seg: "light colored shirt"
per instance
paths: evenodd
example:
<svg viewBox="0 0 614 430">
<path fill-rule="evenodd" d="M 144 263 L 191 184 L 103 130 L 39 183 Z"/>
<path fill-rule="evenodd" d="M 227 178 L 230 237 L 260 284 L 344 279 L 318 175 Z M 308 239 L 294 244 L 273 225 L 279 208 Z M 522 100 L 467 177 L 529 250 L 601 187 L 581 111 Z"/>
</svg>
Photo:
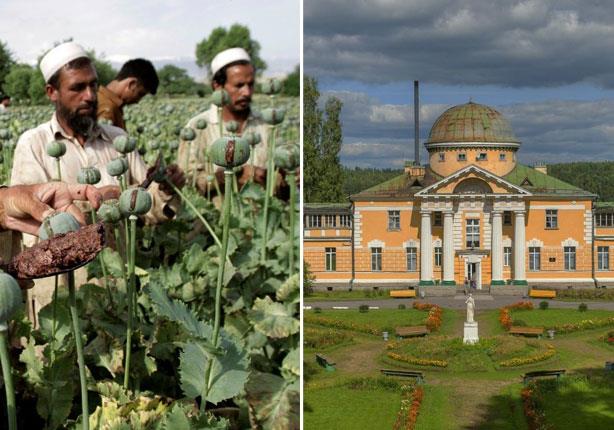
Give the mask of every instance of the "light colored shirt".
<svg viewBox="0 0 614 430">
<path fill-rule="evenodd" d="M 192 142 L 181 140 L 176 161 L 177 165 L 186 172 L 186 177 L 191 178 L 194 171 L 196 171 L 196 186 L 202 192 L 206 191 L 208 175 L 213 175 L 218 167 L 206 159 L 206 155 L 212 145 L 220 136 L 217 106 L 212 104 L 210 108 L 190 119 L 186 126 L 195 129 L 196 137 Z M 260 142 L 252 148 L 252 153 L 247 165 L 253 160 L 253 165 L 257 167 L 266 168 L 268 156 L 268 138 L 271 127 L 260 119 L 250 114 L 243 128 L 242 132 L 237 134 L 242 136 L 250 132 L 257 133 L 261 136 Z M 199 119 L 204 119 L 207 123 L 207 127 L 201 131 L 195 127 Z"/>
<path fill-rule="evenodd" d="M 75 137 L 71 137 L 63 130 L 54 112 L 51 120 L 23 133 L 19 139 L 15 149 L 11 179 L 11 185 L 44 183 L 57 179 L 57 168 L 56 159 L 48 155 L 46 149 L 47 144 L 54 140 L 62 140 L 66 146 L 66 153 L 60 159 L 60 164 L 62 181 L 68 183 L 78 183 L 77 177 L 82 167 L 97 167 L 101 174 L 101 181 L 95 186 L 119 185 L 118 180 L 107 173 L 106 165 L 110 161 L 123 155 L 113 148 L 112 142 L 115 137 L 126 134 L 122 129 L 108 125 L 98 125 L 82 147 Z M 144 218 L 147 223 L 154 223 L 167 219 L 163 212 L 164 206 L 170 203 L 172 196 L 160 191 L 158 183 L 152 183 L 148 189 L 153 199 L 153 205 L 151 210 Z M 146 178 L 147 167 L 136 150 L 127 155 L 129 166 L 127 174 L 127 182 L 129 186 L 139 184 Z"/>
</svg>

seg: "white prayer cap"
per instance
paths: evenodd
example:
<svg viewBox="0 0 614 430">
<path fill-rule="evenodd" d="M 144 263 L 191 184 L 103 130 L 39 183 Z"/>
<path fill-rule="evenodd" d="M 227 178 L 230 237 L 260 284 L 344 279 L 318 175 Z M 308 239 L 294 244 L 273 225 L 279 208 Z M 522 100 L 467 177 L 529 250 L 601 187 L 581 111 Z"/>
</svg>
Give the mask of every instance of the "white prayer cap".
<svg viewBox="0 0 614 430">
<path fill-rule="evenodd" d="M 212 76 L 216 74 L 220 69 L 229 64 L 235 62 L 240 61 L 244 61 L 251 62 L 251 59 L 248 53 L 242 48 L 231 48 L 220 52 L 213 59 L 211 63 L 211 68 Z"/>
<path fill-rule="evenodd" d="M 88 55 L 82 46 L 74 42 L 66 42 L 55 47 L 48 52 L 42 59 L 40 63 L 40 68 L 46 82 L 62 67 L 73 60 L 83 57 L 88 57 Z"/>
</svg>

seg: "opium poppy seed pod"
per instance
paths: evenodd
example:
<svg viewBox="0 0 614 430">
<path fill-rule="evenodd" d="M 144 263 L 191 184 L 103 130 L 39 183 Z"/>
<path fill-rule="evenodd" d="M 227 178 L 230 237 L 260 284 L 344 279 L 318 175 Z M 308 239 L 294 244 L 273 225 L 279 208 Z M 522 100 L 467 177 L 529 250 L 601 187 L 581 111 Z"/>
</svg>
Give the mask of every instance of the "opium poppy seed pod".
<svg viewBox="0 0 614 430">
<path fill-rule="evenodd" d="M 70 214 L 66 212 L 55 212 L 43 220 L 38 232 L 38 235 L 41 240 L 46 240 L 57 235 L 79 230 L 81 226 L 77 220 Z"/>
<path fill-rule="evenodd" d="M 55 158 L 59 158 L 63 156 L 66 152 L 66 146 L 64 142 L 55 140 L 50 142 L 46 145 L 46 151 L 48 155 Z"/>
<path fill-rule="evenodd" d="M 7 330 L 8 323 L 22 307 L 22 292 L 16 280 L 9 274 L 2 272 L 0 275 L 0 330 Z"/>
<path fill-rule="evenodd" d="M 110 161 L 106 166 L 107 173 L 111 176 L 118 177 L 124 174 L 128 170 L 129 166 L 128 160 L 122 157 L 120 157 Z"/>
<path fill-rule="evenodd" d="M 270 125 L 275 125 L 279 124 L 283 121 L 285 116 L 286 110 L 282 108 L 274 109 L 276 108 L 268 108 L 261 111 L 263 121 Z"/>
<path fill-rule="evenodd" d="M 121 212 L 126 216 L 135 215 L 144 215 L 151 209 L 152 203 L 151 195 L 143 188 L 132 188 L 122 192 L 119 202 Z"/>
<path fill-rule="evenodd" d="M 271 79 L 271 80 L 263 82 L 261 86 L 261 89 L 264 94 L 270 95 L 277 94 L 281 91 L 282 85 L 281 81 L 278 79 Z"/>
<path fill-rule="evenodd" d="M 123 217 L 119 207 L 119 201 L 115 199 L 111 199 L 113 200 L 108 200 L 103 203 L 98 210 L 97 215 L 101 219 L 106 223 L 117 224 Z"/>
<path fill-rule="evenodd" d="M 206 128 L 208 124 L 206 120 L 203 118 L 201 118 L 197 120 L 195 125 L 196 129 L 202 130 Z"/>
<path fill-rule="evenodd" d="M 174 150 L 178 149 L 180 143 L 174 140 L 168 143 L 168 145 L 169 149 Z"/>
<path fill-rule="evenodd" d="M 233 120 L 226 122 L 225 125 L 226 130 L 231 133 L 235 133 L 237 132 L 239 128 L 239 123 L 236 121 Z"/>
<path fill-rule="evenodd" d="M 10 132 L 9 130 L 4 128 L 5 129 L 0 129 L 0 139 L 5 140 L 11 139 L 10 138 Z"/>
<path fill-rule="evenodd" d="M 243 138 L 247 141 L 249 145 L 253 147 L 254 146 L 261 142 L 261 137 L 259 133 L 252 132 L 248 132 L 243 135 Z"/>
<path fill-rule="evenodd" d="M 131 152 L 135 150 L 137 145 L 137 140 L 133 138 L 129 137 L 125 135 L 117 136 L 113 141 L 113 145 L 116 150 L 122 154 L 126 154 Z"/>
<path fill-rule="evenodd" d="M 274 157 L 274 161 L 276 166 L 283 169 L 288 170 L 294 170 L 299 166 L 300 162 L 300 153 L 298 145 L 292 144 L 284 144 L 286 145 L 281 145 L 275 148 Z"/>
<path fill-rule="evenodd" d="M 230 103 L 230 97 L 226 90 L 222 89 L 218 89 L 213 92 L 211 98 L 212 103 L 219 107 L 221 107 Z"/>
<path fill-rule="evenodd" d="M 148 145 L 150 150 L 157 150 L 160 148 L 160 144 L 158 141 L 154 140 L 150 141 L 149 141 Z"/>
<path fill-rule="evenodd" d="M 84 167 L 79 171 L 77 179 L 78 183 L 83 184 L 96 185 L 101 179 L 101 174 L 99 170 L 95 167 Z"/>
<path fill-rule="evenodd" d="M 181 139 L 188 141 L 193 141 L 196 137 L 196 133 L 194 129 L 190 127 L 186 127 L 181 130 L 180 135 Z"/>
<path fill-rule="evenodd" d="M 236 137 L 223 137 L 216 140 L 213 144 L 210 151 L 210 155 L 212 162 L 219 166 L 227 168 L 231 168 L 242 165 L 249 159 L 250 153 L 250 148 L 248 142 L 243 138 L 234 136 Z"/>
</svg>

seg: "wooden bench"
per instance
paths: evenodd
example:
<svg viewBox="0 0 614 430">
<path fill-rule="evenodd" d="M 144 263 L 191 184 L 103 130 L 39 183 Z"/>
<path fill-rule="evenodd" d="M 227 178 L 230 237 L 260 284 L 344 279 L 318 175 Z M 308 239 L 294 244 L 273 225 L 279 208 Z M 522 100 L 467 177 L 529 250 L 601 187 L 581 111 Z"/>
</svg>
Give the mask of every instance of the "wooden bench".
<svg viewBox="0 0 614 430">
<path fill-rule="evenodd" d="M 333 371 L 335 370 L 335 366 L 336 364 L 322 354 L 316 354 L 316 360 L 319 365 L 323 367 L 328 371 Z"/>
<path fill-rule="evenodd" d="M 523 382 L 525 386 L 529 380 L 539 377 L 556 376 L 557 380 L 566 372 L 563 368 L 559 370 L 545 370 L 528 372 L 523 375 Z"/>
<path fill-rule="evenodd" d="M 423 325 L 424 326 L 416 326 L 396 327 L 395 330 L 396 336 L 400 338 L 419 336 L 424 336 L 429 333 L 427 327 Z"/>
<path fill-rule="evenodd" d="M 532 336 L 541 337 L 544 332 L 544 327 L 530 327 L 512 326 L 508 333 L 515 335 Z"/>
<path fill-rule="evenodd" d="M 416 290 L 391 290 L 389 294 L 390 294 L 390 297 L 397 298 L 415 298 L 416 296 Z"/>
<path fill-rule="evenodd" d="M 380 372 L 385 375 L 390 376 L 406 377 L 415 378 L 419 384 L 424 382 L 424 377 L 422 372 L 420 371 L 393 370 L 385 369 L 380 369 Z"/>
<path fill-rule="evenodd" d="M 555 298 L 556 296 L 556 291 L 552 290 L 545 290 L 531 289 L 529 295 L 532 298 Z"/>
</svg>

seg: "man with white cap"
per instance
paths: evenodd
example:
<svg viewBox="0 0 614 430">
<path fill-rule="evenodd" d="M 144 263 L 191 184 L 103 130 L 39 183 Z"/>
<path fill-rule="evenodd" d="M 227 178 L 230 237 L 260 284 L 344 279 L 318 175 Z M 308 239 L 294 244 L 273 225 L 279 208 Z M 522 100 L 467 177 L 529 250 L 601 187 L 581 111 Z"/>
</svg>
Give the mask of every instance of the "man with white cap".
<svg viewBox="0 0 614 430">
<path fill-rule="evenodd" d="M 231 48 L 218 53 L 213 59 L 211 64 L 212 84 L 213 90 L 224 89 L 229 95 L 229 102 L 222 107 L 222 122 L 236 121 L 239 125 L 237 135 L 252 133 L 260 135 L 260 142 L 252 146 L 254 165 L 253 174 L 250 163 L 246 163 L 239 174 L 238 181 L 240 185 L 246 182 L 253 175 L 255 181 L 262 184 L 266 181 L 267 147 L 269 128 L 262 120 L 254 116 L 251 107 L 251 99 L 254 89 L 256 72 L 249 55 L 243 48 Z M 217 107 L 213 103 L 209 109 L 194 117 L 188 122 L 187 126 L 197 131 L 195 140 L 189 142 L 181 140 L 176 163 L 183 167 L 187 163 L 188 177 L 195 173 L 197 187 L 202 193 L 206 193 L 208 187 L 214 189 L 209 181 L 216 172 L 212 170 L 211 163 L 205 158 L 205 154 L 215 140 L 220 137 L 219 123 Z M 204 119 L 208 125 L 205 129 L 199 130 L 198 123 Z M 223 174 L 217 173 L 218 183 L 223 181 Z"/>
<path fill-rule="evenodd" d="M 16 146 L 11 177 L 11 185 L 44 183 L 57 180 L 56 159 L 47 154 L 46 145 L 55 140 L 63 141 L 67 150 L 60 160 L 61 179 L 68 184 L 77 183 L 77 176 L 83 167 L 96 167 L 102 175 L 98 186 L 105 199 L 119 197 L 118 180 L 107 173 L 106 164 L 122 155 L 113 148 L 113 139 L 126 133 L 122 129 L 109 125 L 98 124 L 96 117 L 98 80 L 94 65 L 84 49 L 75 42 L 66 42 L 50 50 L 41 60 L 40 67 L 46 83 L 45 89 L 47 97 L 56 105 L 51 120 L 23 133 Z M 169 190 L 154 182 L 149 188 L 153 201 L 152 209 L 145 217 L 146 222 L 153 223 L 165 220 L 174 215 L 177 201 Z M 127 155 L 129 166 L 127 179 L 129 186 L 143 182 L 147 175 L 147 168 L 137 150 Z M 168 166 L 167 177 L 178 186 L 182 187 L 185 181 L 182 171 L 175 166 Z M 50 292 L 48 282 L 38 294 L 35 312 L 49 300 Z M 31 236 L 24 239 L 27 245 L 33 244 L 35 240 Z M 36 296 L 39 282 L 33 290 Z"/>
</svg>

